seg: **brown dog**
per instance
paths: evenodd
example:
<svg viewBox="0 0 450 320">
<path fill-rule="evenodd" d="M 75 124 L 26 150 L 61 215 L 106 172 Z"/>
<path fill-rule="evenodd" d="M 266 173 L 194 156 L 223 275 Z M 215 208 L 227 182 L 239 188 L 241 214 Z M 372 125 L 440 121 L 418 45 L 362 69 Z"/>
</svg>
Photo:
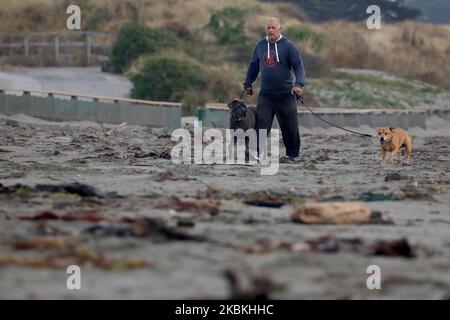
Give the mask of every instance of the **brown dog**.
<svg viewBox="0 0 450 320">
<path fill-rule="evenodd" d="M 380 143 L 382 155 L 382 160 L 381 164 L 391 163 L 393 159 L 394 154 L 398 152 L 399 156 L 399 161 L 403 160 L 402 159 L 401 153 L 401 149 L 403 146 L 406 150 L 407 157 L 406 158 L 406 164 L 410 163 L 411 150 L 412 146 L 412 141 L 409 135 L 404 131 L 400 129 L 395 129 L 391 127 L 384 127 L 377 130 L 378 134 L 378 138 Z M 386 152 L 389 152 L 389 155 L 386 155 Z"/>
</svg>

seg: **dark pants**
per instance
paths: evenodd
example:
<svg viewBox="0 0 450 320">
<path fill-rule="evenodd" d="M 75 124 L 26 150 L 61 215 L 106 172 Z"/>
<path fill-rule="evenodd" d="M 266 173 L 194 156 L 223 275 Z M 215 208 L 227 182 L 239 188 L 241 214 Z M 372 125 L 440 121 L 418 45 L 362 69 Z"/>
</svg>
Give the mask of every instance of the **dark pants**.
<svg viewBox="0 0 450 320">
<path fill-rule="evenodd" d="M 259 93 L 257 101 L 257 114 L 256 129 L 266 129 L 269 135 L 270 132 L 275 114 L 276 115 L 281 131 L 283 140 L 286 150 L 286 155 L 289 157 L 298 157 L 299 155 L 301 141 L 300 140 L 300 136 L 298 124 L 297 105 L 295 95 L 293 95 L 283 99 L 275 99 Z"/>
</svg>

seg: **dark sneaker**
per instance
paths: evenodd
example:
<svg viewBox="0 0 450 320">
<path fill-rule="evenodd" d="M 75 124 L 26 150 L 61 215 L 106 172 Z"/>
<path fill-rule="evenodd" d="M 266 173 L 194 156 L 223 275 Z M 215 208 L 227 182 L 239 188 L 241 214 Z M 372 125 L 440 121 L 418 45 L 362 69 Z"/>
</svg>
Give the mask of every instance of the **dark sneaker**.
<svg viewBox="0 0 450 320">
<path fill-rule="evenodd" d="M 299 157 L 291 157 L 287 156 L 284 156 L 280 157 L 280 163 L 294 163 L 299 161 Z"/>
</svg>

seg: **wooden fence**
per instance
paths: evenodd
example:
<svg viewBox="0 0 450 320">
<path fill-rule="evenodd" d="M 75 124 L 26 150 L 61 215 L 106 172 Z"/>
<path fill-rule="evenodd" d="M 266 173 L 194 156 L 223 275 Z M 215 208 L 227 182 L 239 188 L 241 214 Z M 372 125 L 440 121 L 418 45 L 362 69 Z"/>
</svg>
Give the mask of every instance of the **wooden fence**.
<svg viewBox="0 0 450 320">
<path fill-rule="evenodd" d="M 102 33 L 85 31 L 68 31 L 66 32 L 24 32 L 18 33 L 4 32 L 0 32 L 0 64 L 48 65 L 100 65 L 107 59 L 110 52 L 113 39 L 112 35 L 106 33 Z"/>
</svg>

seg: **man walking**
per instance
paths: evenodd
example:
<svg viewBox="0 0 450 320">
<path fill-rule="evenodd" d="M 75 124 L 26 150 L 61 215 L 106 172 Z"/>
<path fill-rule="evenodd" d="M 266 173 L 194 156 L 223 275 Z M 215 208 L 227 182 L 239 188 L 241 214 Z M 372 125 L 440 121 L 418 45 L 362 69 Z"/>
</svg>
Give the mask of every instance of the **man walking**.
<svg viewBox="0 0 450 320">
<path fill-rule="evenodd" d="M 276 114 L 281 131 L 288 159 L 295 161 L 299 157 L 300 143 L 300 137 L 298 125 L 296 95 L 302 95 L 302 88 L 305 84 L 304 75 L 304 68 L 302 59 L 294 43 L 281 34 L 281 27 L 279 19 L 275 18 L 268 18 L 266 25 L 266 32 L 267 36 L 259 41 L 254 50 L 253 55 L 250 61 L 244 85 L 245 92 L 252 95 L 252 84 L 261 72 L 261 86 L 257 101 L 257 114 L 256 129 L 266 129 L 269 134 L 272 125 L 274 116 Z"/>
</svg>

